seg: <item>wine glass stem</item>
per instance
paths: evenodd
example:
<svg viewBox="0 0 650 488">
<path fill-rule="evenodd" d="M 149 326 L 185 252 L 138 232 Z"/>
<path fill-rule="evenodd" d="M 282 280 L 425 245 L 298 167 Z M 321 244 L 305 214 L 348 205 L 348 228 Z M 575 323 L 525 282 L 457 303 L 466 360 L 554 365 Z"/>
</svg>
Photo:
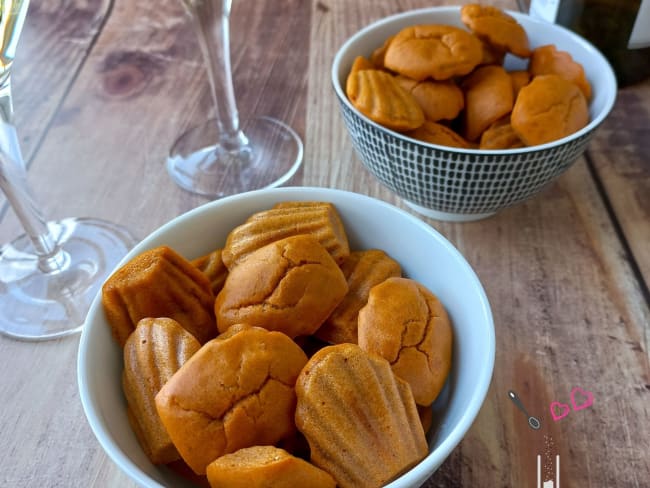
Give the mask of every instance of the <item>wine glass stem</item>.
<svg viewBox="0 0 650 488">
<path fill-rule="evenodd" d="M 249 144 L 239 125 L 239 118 L 234 91 L 230 58 L 229 25 L 229 18 L 231 7 L 231 0 L 190 0 L 187 4 L 197 28 L 199 42 L 206 67 L 216 113 L 216 119 L 220 136 L 219 144 L 225 151 L 238 151 Z"/>
<path fill-rule="evenodd" d="M 53 272 L 62 268 L 69 259 L 57 244 L 32 196 L 27 184 L 27 177 L 25 165 L 21 154 L 15 128 L 12 124 L 12 118 L 13 114 L 11 93 L 10 76 L 5 76 L 0 82 L 0 187 L 8 200 L 31 242 L 39 263 L 39 268 L 44 272 Z"/>
<path fill-rule="evenodd" d="M 0 120 L 9 123 L 13 120 L 13 102 L 11 94 L 11 81 L 10 72 L 8 70 L 0 76 Z"/>
</svg>

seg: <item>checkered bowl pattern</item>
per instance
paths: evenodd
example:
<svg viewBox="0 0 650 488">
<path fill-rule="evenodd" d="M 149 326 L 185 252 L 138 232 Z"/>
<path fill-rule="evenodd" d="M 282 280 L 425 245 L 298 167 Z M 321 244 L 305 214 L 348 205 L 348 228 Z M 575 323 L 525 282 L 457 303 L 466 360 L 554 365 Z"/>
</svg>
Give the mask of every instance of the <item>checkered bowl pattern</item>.
<svg viewBox="0 0 650 488">
<path fill-rule="evenodd" d="M 593 130 L 560 145 L 545 149 L 513 153 L 491 151 L 487 153 L 454 151 L 444 147 L 426 144 L 384 129 L 361 117 L 345 103 L 340 103 L 342 114 L 356 152 L 365 167 L 387 187 L 410 204 L 443 213 L 481 216 L 494 213 L 503 208 L 520 202 L 532 196 L 567 169 L 582 153 L 593 134 Z"/>
<path fill-rule="evenodd" d="M 560 49 L 570 52 L 574 58 L 583 65 L 594 92 L 590 105 L 590 123 L 581 130 L 560 140 L 538 146 L 505 150 L 484 150 L 452 148 L 421 142 L 376 124 L 358 111 L 350 102 L 345 94 L 345 81 L 354 58 L 359 55 L 367 56 L 389 36 L 409 25 L 428 23 L 452 24 L 461 27 L 459 7 L 435 7 L 401 13 L 378 21 L 355 34 L 339 49 L 332 66 L 332 81 L 344 121 L 357 155 L 367 170 L 384 185 L 404 200 L 407 205 L 427 216 L 444 220 L 474 220 L 491 215 L 504 208 L 521 202 L 536 194 L 573 164 L 581 155 L 598 127 L 613 107 L 616 95 L 616 81 L 612 68 L 599 51 L 582 38 L 562 27 L 534 19 L 522 14 L 510 12 L 526 29 L 532 47 L 553 43 Z M 506 61 L 506 69 L 525 69 L 525 61 L 509 56 Z"/>
</svg>

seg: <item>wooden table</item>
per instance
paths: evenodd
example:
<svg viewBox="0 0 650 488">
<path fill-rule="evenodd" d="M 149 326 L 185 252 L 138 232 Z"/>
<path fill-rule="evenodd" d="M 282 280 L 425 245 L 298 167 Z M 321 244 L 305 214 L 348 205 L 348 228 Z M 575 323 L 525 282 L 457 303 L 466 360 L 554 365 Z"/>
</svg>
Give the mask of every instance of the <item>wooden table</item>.
<svg viewBox="0 0 650 488">
<path fill-rule="evenodd" d="M 459 224 L 427 221 L 457 246 L 480 276 L 494 311 L 497 345 L 494 375 L 484 407 L 467 435 L 425 487 L 536 487 L 536 455 L 560 456 L 562 487 L 650 487 L 650 81 L 620 90 L 616 106 L 583 157 L 557 181 L 534 198 L 483 221 Z M 207 201 L 176 188 L 165 171 L 164 160 L 174 138 L 184 128 L 209 116 L 211 102 L 195 36 L 178 0 L 147 2 L 97 0 L 69 1 L 33 0 L 18 50 L 14 74 L 16 122 L 29 168 L 29 181 L 48 217 L 91 216 L 123 223 L 140 238 L 168 220 Z M 315 0 L 235 2 L 232 15 L 232 57 L 235 87 L 242 119 L 251 113 L 274 115 L 298 130 L 305 143 L 305 164 L 290 184 L 337 187 L 371 195 L 404 206 L 367 173 L 356 156 L 344 127 L 330 83 L 329 69 L 336 49 L 359 28 L 390 13 L 446 2 L 417 0 Z M 4 449 L 0 461 L 0 487 L 128 487 L 133 485 L 105 455 L 87 425 L 78 396 L 76 378 L 77 337 L 43 343 L 23 343 L 0 337 L 0 438 Z M 553 401 L 567 403 L 574 386 L 593 392 L 594 404 L 555 423 L 548 408 Z M 514 389 L 530 412 L 543 419 L 542 431 L 532 431 L 506 394 Z M 9 241 L 21 231 L 13 214 L 3 206 L 0 242 Z M 515 0 L 493 2 L 504 8 L 516 8 Z"/>
</svg>

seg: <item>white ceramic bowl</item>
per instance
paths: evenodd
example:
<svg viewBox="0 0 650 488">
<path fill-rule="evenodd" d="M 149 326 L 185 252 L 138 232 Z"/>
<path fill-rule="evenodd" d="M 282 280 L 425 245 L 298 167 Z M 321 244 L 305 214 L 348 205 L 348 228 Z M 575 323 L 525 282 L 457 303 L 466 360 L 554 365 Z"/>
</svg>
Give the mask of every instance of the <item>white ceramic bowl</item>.
<svg viewBox="0 0 650 488">
<path fill-rule="evenodd" d="M 614 72 L 605 57 L 589 42 L 561 26 L 538 20 L 517 12 L 509 12 L 526 30 L 531 47 L 554 43 L 559 50 L 568 51 L 576 61 L 582 64 L 593 91 L 593 97 L 589 104 L 590 123 L 582 129 L 562 139 L 538 146 L 505 150 L 477 150 L 453 148 L 421 142 L 376 124 L 358 111 L 345 95 L 345 83 L 354 59 L 359 55 L 368 56 L 388 38 L 405 27 L 417 24 L 446 24 L 465 28 L 460 19 L 460 7 L 434 7 L 401 13 L 379 20 L 356 33 L 340 47 L 334 59 L 331 72 L 333 86 L 347 128 L 358 156 L 366 168 L 385 186 L 397 194 L 413 209 L 429 217 L 444 220 L 474 220 L 490 216 L 502 209 L 531 197 L 569 168 L 582 153 L 597 128 L 609 113 L 615 101 L 617 86 Z M 506 56 L 505 69 L 525 69 L 526 61 L 512 56 Z"/>
<path fill-rule="evenodd" d="M 420 486 L 440 465 L 461 440 L 473 422 L 484 400 L 492 375 L 495 352 L 494 330 L 490 307 L 482 286 L 474 272 L 459 252 L 441 235 L 419 219 L 389 204 L 366 196 L 338 190 L 319 188 L 281 188 L 251 192 L 222 199 L 206 204 L 174 219 L 144 239 L 123 259 L 122 264 L 147 249 L 166 244 L 188 258 L 196 258 L 223 245 L 228 232 L 253 213 L 270 207 L 279 201 L 298 200 L 315 200 L 333 202 L 343 218 L 352 249 L 380 248 L 401 263 L 405 275 L 421 282 L 437 295 L 448 311 L 453 324 L 454 336 L 453 365 L 447 385 L 434 405 L 435 424 L 429 439 L 430 453 L 421 463 L 389 485 L 395 488 Z M 111 336 L 98 295 L 94 301 L 88 314 L 81 337 L 78 359 L 78 379 L 81 401 L 90 426 L 109 457 L 131 478 L 144 487 L 185 487 L 191 485 L 168 470 L 151 464 L 142 451 L 129 425 L 126 414 L 126 405 L 121 388 L 122 352 Z"/>
</svg>

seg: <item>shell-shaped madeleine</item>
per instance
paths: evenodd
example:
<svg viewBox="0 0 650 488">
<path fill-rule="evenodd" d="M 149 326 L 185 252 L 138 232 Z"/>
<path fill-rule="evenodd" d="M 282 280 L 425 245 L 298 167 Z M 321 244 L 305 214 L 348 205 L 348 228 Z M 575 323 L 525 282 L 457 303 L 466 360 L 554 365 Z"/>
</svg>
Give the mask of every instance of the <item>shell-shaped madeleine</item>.
<svg viewBox="0 0 650 488">
<path fill-rule="evenodd" d="M 217 332 L 213 309 L 214 297 L 208 278 L 189 261 L 167 246 L 160 246 L 140 254 L 116 271 L 104 284 L 102 290 L 102 304 L 115 338 L 122 347 L 141 319 L 149 317 L 168 317 L 175 320 L 195 337 L 199 342 L 203 343 L 216 336 Z"/>
<path fill-rule="evenodd" d="M 388 278 L 401 276 L 401 266 L 383 251 L 376 249 L 351 252 L 350 256 L 340 265 L 348 284 L 348 292 L 341 302 L 324 323 L 317 331 L 316 336 L 320 339 L 335 344 L 347 342 L 352 343 L 358 343 L 357 324 L 359 311 L 367 302 L 370 290 L 374 286 Z"/>
<path fill-rule="evenodd" d="M 415 130 L 406 133 L 409 137 L 433 144 L 445 146 L 464 148 L 470 148 L 471 144 L 460 135 L 446 125 L 426 120 L 422 126 Z"/>
<path fill-rule="evenodd" d="M 491 45 L 521 57 L 530 57 L 530 52 L 529 41 L 525 29 L 518 23 L 516 19 L 497 7 L 475 3 L 464 5 L 461 9 L 461 20 L 475 34 L 480 38 Z"/>
<path fill-rule="evenodd" d="M 584 68 L 581 64 L 574 60 L 570 53 L 566 51 L 558 50 L 554 44 L 549 44 L 535 48 L 531 56 L 528 71 L 531 77 L 546 74 L 555 74 L 564 78 L 576 84 L 581 90 L 587 100 L 590 100 L 592 93 L 592 89 L 590 84 L 585 75 Z"/>
<path fill-rule="evenodd" d="M 429 405 L 435 400 L 442 389 L 451 368 L 453 337 L 453 330 L 447 313 L 440 300 L 423 285 L 415 280 L 404 278 L 389 278 L 371 289 L 367 304 L 360 310 L 358 318 L 358 344 L 365 351 L 382 356 L 389 362 L 394 373 L 400 378 L 410 384 L 417 405 Z"/>
<path fill-rule="evenodd" d="M 128 405 L 129 420 L 144 451 L 154 464 L 161 464 L 173 461 L 180 457 L 164 427 L 161 422 L 155 407 L 155 396 L 169 379 L 200 347 L 199 342 L 177 322 L 168 318 L 147 318 L 140 321 L 134 332 L 129 336 L 124 347 L 123 389 Z"/>
<path fill-rule="evenodd" d="M 350 72 L 346 82 L 346 93 L 352 104 L 361 112 L 376 123 L 397 131 L 409 131 L 421 126 L 425 118 L 422 109 L 412 94 L 402 88 L 393 75 L 385 71 L 373 69 Z"/>
<path fill-rule="evenodd" d="M 524 144 L 512 127 L 509 116 L 505 116 L 491 124 L 481 135 L 479 148 L 484 149 L 506 149 L 524 147 Z"/>
<path fill-rule="evenodd" d="M 219 457 L 207 467 L 207 476 L 211 486 L 223 488 L 296 488 L 300 487 L 319 488 L 336 488 L 336 482 L 329 474 L 306 461 L 292 455 L 283 449 L 273 446 L 255 446 L 241 449 L 233 453 Z"/>
<path fill-rule="evenodd" d="M 297 427 L 305 436 L 310 446 L 312 463 L 330 473 L 341 488 L 380 487 L 414 465 L 427 455 L 428 448 L 415 403 L 408 385 L 396 377 L 385 359 L 366 352 L 353 343 L 324 347 L 310 359 L 301 372 L 296 383 L 297 406 L 295 418 Z"/>
<path fill-rule="evenodd" d="M 412 94 L 422 109 L 426 119 L 433 122 L 441 120 L 451 120 L 455 119 L 464 107 L 464 94 L 458 85 L 452 80 L 439 81 L 429 80 L 418 82 L 409 78 L 397 75 L 396 79 L 402 88 Z"/>
<path fill-rule="evenodd" d="M 463 29 L 448 25 L 430 24 L 432 25 L 417 25 L 406 27 L 394 36 L 387 48 L 384 59 L 385 68 L 418 81 L 432 78 L 437 81 L 450 79 L 457 76 L 463 76 L 471 72 L 483 59 L 483 49 L 481 41 L 475 36 Z"/>
<path fill-rule="evenodd" d="M 210 282 L 213 294 L 216 296 L 222 288 L 228 273 L 228 270 L 222 260 L 222 249 L 218 249 L 212 252 L 191 261 L 191 263 L 207 276 Z"/>
<path fill-rule="evenodd" d="M 164 385 L 155 398 L 156 407 L 162 421 L 180 454 L 196 474 L 204 474 L 208 465 L 222 455 L 256 445 L 272 445 L 294 433 L 295 392 L 294 387 L 296 378 L 307 361 L 307 357 L 297 344 L 284 334 L 255 327 L 239 326 L 234 330 L 226 332 L 226 336 L 209 341 Z"/>
<path fill-rule="evenodd" d="M 232 230 L 228 236 L 222 255 L 223 262 L 229 270 L 245 257 L 254 251 L 270 243 L 289 237 L 302 234 L 312 234 L 339 264 L 350 253 L 347 236 L 339 215 L 333 204 L 326 202 L 284 202 L 270 209 L 253 214 L 245 223 Z"/>
<path fill-rule="evenodd" d="M 558 75 L 550 74 L 535 76 L 530 83 L 520 90 L 511 114 L 511 124 L 513 129 L 526 145 L 537 145 L 563 138 L 583 128 L 589 121 L 589 113 L 587 101 L 583 93 L 577 85 Z"/>
<path fill-rule="evenodd" d="M 474 141 L 480 139 L 482 133 L 495 121 L 509 114 L 513 108 L 514 100 L 513 85 L 510 77 L 502 66 L 489 65 L 478 68 L 463 81 L 462 85 L 465 92 L 464 132 L 467 140 Z"/>
<path fill-rule="evenodd" d="M 383 45 L 377 48 L 371 53 L 370 58 L 371 63 L 378 69 L 385 69 L 384 62 L 385 54 L 388 47 L 391 41 L 393 40 L 394 36 L 390 36 L 384 41 Z"/>
<path fill-rule="evenodd" d="M 313 235 L 305 234 L 288 237 L 271 243 L 251 253 L 230 271 L 225 283 L 214 304 L 218 328 L 223 332 L 232 325 L 242 323 L 280 331 L 292 338 L 313 334 L 337 306 L 348 291 L 348 286 L 342 271 L 327 251 Z"/>
</svg>

